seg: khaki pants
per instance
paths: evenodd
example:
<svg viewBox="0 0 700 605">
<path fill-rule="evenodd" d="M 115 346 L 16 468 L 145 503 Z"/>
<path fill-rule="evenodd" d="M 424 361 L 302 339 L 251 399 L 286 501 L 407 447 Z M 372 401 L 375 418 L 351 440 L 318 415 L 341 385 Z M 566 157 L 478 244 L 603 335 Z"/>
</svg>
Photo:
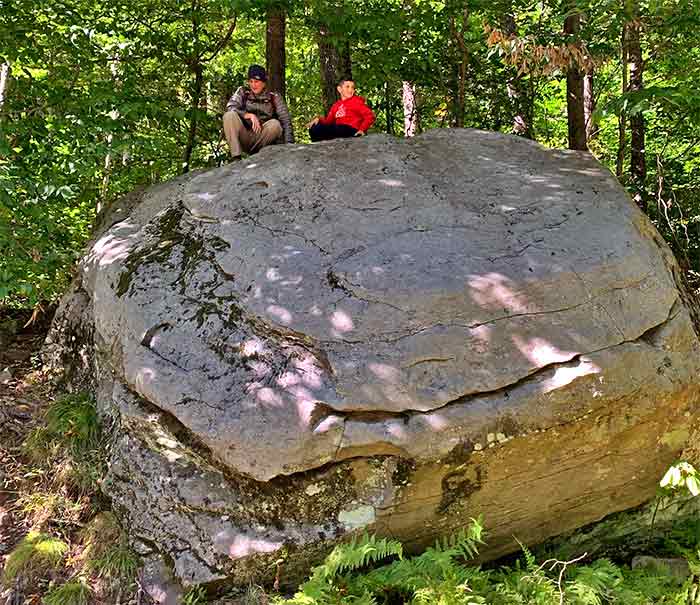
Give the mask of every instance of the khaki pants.
<svg viewBox="0 0 700 605">
<path fill-rule="evenodd" d="M 233 111 L 225 112 L 223 117 L 224 133 L 230 149 L 230 153 L 232 157 L 240 156 L 242 151 L 251 154 L 255 153 L 265 146 L 273 143 L 281 136 L 283 131 L 280 122 L 276 119 L 269 120 L 263 124 L 260 132 L 256 133 L 251 129 L 246 128 L 237 112 Z"/>
</svg>

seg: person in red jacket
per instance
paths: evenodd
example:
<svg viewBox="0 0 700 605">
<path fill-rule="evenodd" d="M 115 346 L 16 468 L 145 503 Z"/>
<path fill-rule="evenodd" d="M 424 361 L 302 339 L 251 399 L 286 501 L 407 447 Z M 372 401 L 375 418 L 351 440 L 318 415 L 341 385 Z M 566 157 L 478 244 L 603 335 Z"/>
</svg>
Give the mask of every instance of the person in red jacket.
<svg viewBox="0 0 700 605">
<path fill-rule="evenodd" d="M 355 82 L 350 79 L 342 79 L 338 84 L 337 89 L 340 95 L 340 100 L 335 103 L 325 117 L 316 117 L 307 125 L 312 142 L 365 135 L 367 130 L 375 122 L 375 116 L 362 97 L 355 95 Z"/>
</svg>

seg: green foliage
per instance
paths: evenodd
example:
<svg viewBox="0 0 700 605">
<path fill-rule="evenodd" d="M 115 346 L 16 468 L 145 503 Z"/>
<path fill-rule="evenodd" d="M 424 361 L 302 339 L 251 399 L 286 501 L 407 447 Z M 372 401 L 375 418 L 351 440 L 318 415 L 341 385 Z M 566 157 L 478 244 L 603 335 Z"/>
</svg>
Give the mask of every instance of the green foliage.
<svg viewBox="0 0 700 605">
<path fill-rule="evenodd" d="M 43 598 L 44 605 L 86 605 L 90 602 L 91 591 L 88 585 L 82 579 L 76 579 L 49 590 Z"/>
<path fill-rule="evenodd" d="M 89 575 L 99 577 L 104 579 L 114 586 L 128 584 L 133 582 L 141 560 L 129 545 L 127 533 L 123 531 L 112 512 L 102 512 L 93 519 L 83 532 L 83 549 L 80 559 L 83 571 Z"/>
<path fill-rule="evenodd" d="M 337 546 L 326 559 L 324 564 L 315 568 L 309 581 L 303 584 L 292 600 L 295 605 L 320 605 L 328 603 L 348 602 L 368 604 L 376 603 L 378 596 L 392 593 L 409 595 L 414 603 L 428 605 L 442 603 L 449 605 L 468 605 L 481 602 L 470 597 L 468 582 L 475 570 L 458 565 L 458 561 L 470 559 L 478 553 L 478 547 L 482 542 L 482 527 L 480 521 L 474 519 L 468 528 L 439 542 L 419 556 L 411 559 L 404 559 L 402 545 L 394 540 L 380 539 L 366 535 L 347 544 Z M 389 557 L 399 557 L 396 561 L 360 576 L 352 573 L 378 563 Z"/>
<path fill-rule="evenodd" d="M 302 605 L 319 604 L 332 602 L 340 589 L 338 581 L 343 573 L 353 571 L 382 560 L 390 556 L 402 557 L 402 546 L 398 541 L 377 538 L 366 534 L 359 539 L 355 537 L 350 543 L 336 546 L 326 558 L 323 564 L 313 569 L 311 578 L 300 587 L 300 591 L 295 597 L 295 603 Z"/>
<path fill-rule="evenodd" d="M 71 277 L 71 267 L 89 236 L 96 213 L 135 187 L 159 182 L 189 169 L 221 165 L 227 158 L 220 125 L 222 110 L 233 89 L 244 82 L 246 65 L 265 62 L 265 0 L 204 0 L 190 5 L 172 0 L 126 0 L 116 4 L 101 0 L 67 0 L 58 5 L 45 0 L 4 4 L 0 16 L 0 63 L 10 67 L 10 75 L 0 111 L 0 306 L 32 305 L 59 297 Z M 623 92 L 618 46 L 624 25 L 630 18 L 627 2 L 554 2 L 418 0 L 290 1 L 284 3 L 287 9 L 287 96 L 299 140 L 307 140 L 303 124 L 321 111 L 318 29 L 322 22 L 336 43 L 348 42 L 359 92 L 371 102 L 378 117 L 375 129 L 400 136 L 403 127 L 402 82 L 412 82 L 418 89 L 418 115 L 423 129 L 462 125 L 513 133 L 517 117 L 527 119 L 528 133 L 547 145 L 565 147 L 567 135 L 565 76 L 562 66 L 521 70 L 506 63 L 507 52 L 487 46 L 484 26 L 506 29 L 511 49 L 523 43 L 521 54 L 531 57 L 543 49 L 581 43 L 595 60 L 594 80 L 597 132 L 589 143 L 594 154 L 614 169 L 619 145 L 617 115 L 641 113 L 646 119 L 646 195 L 650 214 L 675 248 L 696 269 L 700 267 L 700 100 L 696 90 L 700 72 L 700 49 L 692 43 L 700 23 L 700 11 L 692 0 L 639 0 L 646 89 Z M 578 36 L 562 37 L 562 22 L 572 5 L 584 15 Z M 629 180 L 629 141 L 621 181 Z"/>
<path fill-rule="evenodd" d="M 481 520 L 473 520 L 470 526 L 456 535 L 441 541 L 416 557 L 403 557 L 400 543 L 389 541 L 375 551 L 374 546 L 380 542 L 367 536 L 336 548 L 321 566 L 314 569 L 312 576 L 291 599 L 277 598 L 278 605 L 388 605 L 392 603 L 405 603 L 411 605 L 604 605 L 612 604 L 629 605 L 675 604 L 684 605 L 695 601 L 689 600 L 697 589 L 696 577 L 692 577 L 683 585 L 671 576 L 645 569 L 630 569 L 606 559 L 599 559 L 587 564 L 580 564 L 585 556 L 569 561 L 549 559 L 540 563 L 528 548 L 521 544 L 522 556 L 513 566 L 487 570 L 468 564 L 482 543 L 483 533 Z M 700 571 L 700 564 L 692 558 L 691 569 Z M 383 555 L 398 558 L 390 563 L 383 563 Z M 695 540 L 695 548 L 700 550 L 700 540 Z"/>
<path fill-rule="evenodd" d="M 207 601 L 207 597 L 205 588 L 201 586 L 195 586 L 190 588 L 189 588 L 182 598 L 183 605 L 204 605 Z"/>
<path fill-rule="evenodd" d="M 24 451 L 36 466 L 33 471 L 37 483 L 31 491 L 22 494 L 18 501 L 25 513 L 38 525 L 50 522 L 60 525 L 78 525 L 101 505 L 99 482 L 104 473 L 105 461 L 102 432 L 94 401 L 86 394 L 71 394 L 62 397 L 52 403 L 45 413 L 43 424 L 29 434 L 23 445 Z"/>
<path fill-rule="evenodd" d="M 98 557 L 90 561 L 89 569 L 95 572 L 97 576 L 105 578 L 111 581 L 121 581 L 132 580 L 135 578 L 140 562 L 138 557 L 125 540 L 121 540 L 116 544 L 112 545 L 105 549 L 103 553 Z"/>
<path fill-rule="evenodd" d="M 43 577 L 47 572 L 58 569 L 68 550 L 68 545 L 61 540 L 43 533 L 30 532 L 11 553 L 7 559 L 3 573 L 3 584 L 10 585 L 18 576 L 22 576 L 27 583 L 31 583 Z"/>
<path fill-rule="evenodd" d="M 85 456 L 99 448 L 101 436 L 100 426 L 94 402 L 89 395 L 81 393 L 63 396 L 51 405 L 46 413 L 44 425 L 35 431 L 28 439 L 26 445 L 27 452 L 36 460 L 44 459 L 51 451 L 58 449 L 77 457 Z"/>
<path fill-rule="evenodd" d="M 326 559 L 323 565 L 315 568 L 314 575 L 327 580 L 345 572 L 356 570 L 381 560 L 389 556 L 402 556 L 402 545 L 394 540 L 378 539 L 374 536 L 365 535 L 359 539 L 355 538 L 349 543 L 337 546 Z"/>
</svg>

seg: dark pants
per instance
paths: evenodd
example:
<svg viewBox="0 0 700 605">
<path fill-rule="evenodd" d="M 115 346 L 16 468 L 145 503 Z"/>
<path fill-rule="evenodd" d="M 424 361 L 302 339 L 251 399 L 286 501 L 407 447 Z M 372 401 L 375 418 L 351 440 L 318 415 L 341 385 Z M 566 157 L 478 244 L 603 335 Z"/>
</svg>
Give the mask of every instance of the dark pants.
<svg viewBox="0 0 700 605">
<path fill-rule="evenodd" d="M 353 137 L 357 131 L 356 129 L 350 126 L 333 124 L 326 125 L 319 123 L 317 123 L 309 129 L 309 134 L 312 142 L 335 139 L 333 138 L 346 138 Z"/>
</svg>

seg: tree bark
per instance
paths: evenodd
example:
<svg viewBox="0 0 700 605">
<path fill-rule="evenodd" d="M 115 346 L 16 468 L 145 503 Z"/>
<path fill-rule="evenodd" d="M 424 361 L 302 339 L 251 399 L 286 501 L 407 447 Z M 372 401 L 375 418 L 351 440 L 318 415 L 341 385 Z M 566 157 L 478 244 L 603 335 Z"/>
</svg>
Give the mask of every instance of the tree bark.
<svg viewBox="0 0 700 605">
<path fill-rule="evenodd" d="M 618 119 L 618 146 L 616 164 L 616 175 L 618 179 L 622 179 L 624 172 L 624 160 L 626 152 L 626 113 L 624 107 L 622 107 Z M 628 86 L 628 75 L 627 44 L 626 40 L 627 34 L 627 24 L 625 23 L 622 28 L 620 46 L 620 52 L 622 79 L 621 93 L 626 94 Z"/>
<path fill-rule="evenodd" d="M 584 114 L 586 130 L 586 137 L 589 142 L 595 135 L 597 130 L 597 126 L 594 122 L 595 98 L 593 84 L 594 68 L 590 65 L 586 70 L 584 77 L 584 87 L 583 91 L 584 99 Z"/>
<path fill-rule="evenodd" d="M 387 80 L 384 85 L 384 110 L 386 125 L 386 130 L 387 134 L 394 135 L 394 116 L 392 110 L 391 93 L 391 89 L 390 85 Z"/>
<path fill-rule="evenodd" d="M 103 169 L 103 176 L 99 192 L 99 195 L 96 206 L 96 212 L 98 216 L 102 213 L 107 204 L 112 168 L 112 153 L 113 133 L 109 132 L 106 137 L 107 153 L 106 151 Z M 120 86 L 119 71 L 120 56 L 117 53 L 114 58 L 109 61 L 109 67 L 112 79 L 112 85 L 116 91 Z"/>
<path fill-rule="evenodd" d="M 584 78 L 580 67 L 573 61 L 567 69 L 566 87 L 567 105 L 568 136 L 569 148 L 577 150 L 587 150 L 585 113 L 584 108 Z M 577 11 L 566 16 L 563 33 L 574 36 L 578 34 L 580 27 L 580 15 Z"/>
<path fill-rule="evenodd" d="M 352 77 L 351 66 L 350 48 L 349 41 L 345 39 L 335 40 L 332 33 L 324 23 L 319 26 L 318 40 L 321 76 L 322 98 L 326 113 L 337 99 L 338 101 L 337 86 L 340 77 Z"/>
<path fill-rule="evenodd" d="M 189 55 L 183 54 L 177 54 L 194 75 L 194 79 L 190 90 L 191 96 L 189 114 L 190 118 L 187 141 L 183 155 L 182 166 L 182 174 L 189 172 L 192 154 L 195 145 L 199 115 L 204 86 L 204 70 L 206 63 L 211 61 L 223 50 L 230 40 L 236 27 L 238 17 L 234 15 L 223 34 L 214 45 Z M 192 39 L 197 47 L 200 40 L 199 36 L 201 24 L 198 19 L 198 6 L 196 0 L 192 2 Z"/>
<path fill-rule="evenodd" d="M 281 7 L 270 7 L 267 12 L 266 51 L 266 60 L 268 76 L 268 89 L 279 92 L 284 96 L 286 95 L 286 51 L 285 44 L 286 22 L 286 11 Z"/>
<path fill-rule="evenodd" d="M 630 173 L 633 192 L 633 199 L 644 212 L 647 206 L 646 176 L 645 142 L 645 119 L 642 112 L 638 111 L 630 116 Z M 638 92 L 643 90 L 643 73 L 644 69 L 640 37 L 641 25 L 639 17 L 639 6 L 637 0 L 628 0 L 629 15 L 630 19 L 627 31 L 627 42 L 629 66 L 629 92 Z"/>
<path fill-rule="evenodd" d="M 7 98 L 7 94 L 9 89 L 9 85 L 11 74 L 11 68 L 9 63 L 3 63 L 0 66 L 0 120 L 3 116 L 3 109 Z"/>
<path fill-rule="evenodd" d="M 466 73 L 469 57 L 469 51 L 463 35 L 467 32 L 469 12 L 467 7 L 463 7 L 461 18 L 461 30 L 457 28 L 455 21 L 454 16 L 450 16 L 450 30 L 452 38 L 456 44 L 460 57 L 457 66 L 457 89 L 456 93 L 454 117 L 454 125 L 457 127 L 463 127 L 466 101 Z"/>
<path fill-rule="evenodd" d="M 517 135 L 532 139 L 533 137 L 532 126 L 532 113 L 533 103 L 532 96 L 528 94 L 524 79 L 514 68 L 509 68 L 510 73 L 506 82 L 507 93 L 511 108 L 512 120 L 512 132 Z M 503 12 L 500 21 L 501 30 L 505 35 L 512 36 L 517 33 L 516 23 L 514 15 L 511 10 Z"/>
<path fill-rule="evenodd" d="M 190 110 L 190 121 L 188 133 L 188 138 L 183 156 L 182 169 L 183 174 L 189 172 L 192 153 L 194 147 L 198 120 L 199 107 L 203 86 L 203 65 L 197 62 L 193 67 L 195 77 L 192 88 Z"/>
<path fill-rule="evenodd" d="M 417 95 L 415 83 L 403 81 L 403 103 L 404 125 L 404 137 L 412 137 L 420 132 L 419 116 L 417 106 Z"/>
</svg>

